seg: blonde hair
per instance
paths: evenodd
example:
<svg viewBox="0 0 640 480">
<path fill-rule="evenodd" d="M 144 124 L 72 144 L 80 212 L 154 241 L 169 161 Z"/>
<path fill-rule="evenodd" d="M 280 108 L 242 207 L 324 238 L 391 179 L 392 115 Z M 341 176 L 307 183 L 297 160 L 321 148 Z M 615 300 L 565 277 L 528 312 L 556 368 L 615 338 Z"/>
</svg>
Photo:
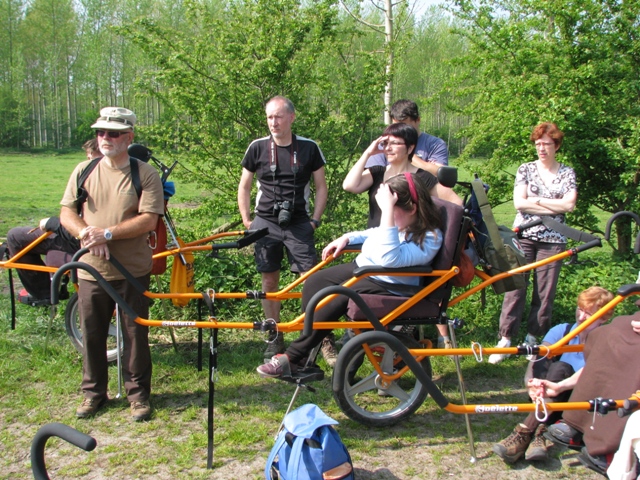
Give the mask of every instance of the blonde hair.
<svg viewBox="0 0 640 480">
<path fill-rule="evenodd" d="M 614 298 L 613 294 L 604 288 L 597 286 L 593 286 L 579 293 L 577 303 L 579 308 L 585 311 L 602 308 Z M 612 308 L 604 314 L 601 318 L 607 321 L 613 314 L 613 308 Z"/>
</svg>

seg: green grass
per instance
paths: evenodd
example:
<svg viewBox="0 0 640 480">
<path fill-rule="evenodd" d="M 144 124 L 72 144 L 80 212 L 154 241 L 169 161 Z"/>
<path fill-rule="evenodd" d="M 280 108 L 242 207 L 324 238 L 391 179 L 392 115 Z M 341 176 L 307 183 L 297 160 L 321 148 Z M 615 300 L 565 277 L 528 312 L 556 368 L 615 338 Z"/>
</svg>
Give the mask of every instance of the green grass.
<svg viewBox="0 0 640 480">
<path fill-rule="evenodd" d="M 37 225 L 39 219 L 59 214 L 59 204 L 71 174 L 76 165 L 86 159 L 82 151 L 74 153 L 57 154 L 53 153 L 23 154 L 0 152 L 0 169 L 3 173 L 3 185 L 0 191 L 0 238 L 5 238 L 8 230 L 15 226 Z M 172 197 L 170 205 L 184 203 L 197 204 L 204 194 L 194 184 L 176 182 L 176 195 Z M 170 164 L 169 159 L 158 158 L 166 164 Z"/>
<path fill-rule="evenodd" d="M 258 378 L 253 369 L 262 361 L 263 344 L 259 333 L 234 330 L 220 331 L 219 367 L 215 389 L 215 444 L 213 473 L 206 469 L 207 374 L 196 370 L 195 331 L 187 329 L 178 330 L 178 353 L 172 347 L 165 329 L 152 329 L 151 341 L 154 368 L 153 393 L 154 416 L 151 422 L 138 424 L 130 422 L 127 401 L 113 399 L 94 419 L 78 420 L 73 415 L 80 398 L 81 359 L 66 338 L 60 315 L 55 318 L 48 349 L 43 351 L 47 320 L 44 311 L 19 305 L 17 330 L 9 331 L 7 298 L 0 299 L 0 417 L 3 427 L 0 431 L 0 479 L 30 479 L 28 453 L 30 440 L 39 426 L 52 422 L 64 423 L 96 437 L 98 448 L 89 454 L 58 440 L 50 440 L 47 446 L 47 463 L 54 478 L 151 478 L 170 479 L 215 478 L 262 478 L 260 473 L 293 390 L 292 384 Z M 399 479 L 451 477 L 470 478 L 492 472 L 492 478 L 509 478 L 511 469 L 489 453 L 491 444 L 509 433 L 518 415 L 471 415 L 479 463 L 470 465 L 464 417 L 442 412 L 430 398 L 407 422 L 383 429 L 365 427 L 345 417 L 331 397 L 330 370 L 320 361 L 328 376 L 315 385 L 316 393 L 302 389 L 295 405 L 315 403 L 340 422 L 338 429 L 353 458 L 360 479 L 391 478 Z M 511 403 L 523 401 L 522 378 L 525 359 L 511 359 L 498 366 L 477 363 L 469 356 L 462 360 L 470 403 Z M 442 377 L 438 383 L 444 394 L 454 403 L 461 403 L 453 362 L 446 358 L 434 359 L 434 371 Z M 528 478 L 557 478 L 558 474 L 570 477 L 575 469 L 556 459 L 550 462 L 548 476 L 528 466 Z M 110 396 L 117 392 L 116 368 L 111 366 Z M 245 463 L 253 466 L 245 477 L 233 474 Z M 585 478 L 597 478 L 580 469 Z M 417 452 L 409 458 L 404 457 L 407 451 Z"/>
<path fill-rule="evenodd" d="M 215 444 L 213 473 L 206 469 L 207 447 L 207 353 L 204 358 L 205 372 L 195 369 L 197 357 L 196 331 L 188 328 L 176 329 L 178 352 L 173 349 L 167 328 L 150 329 L 154 369 L 152 401 L 155 409 L 151 423 L 131 423 L 126 400 L 113 400 L 96 418 L 80 421 L 73 414 L 81 399 L 80 382 L 83 362 L 64 333 L 63 304 L 54 320 L 47 351 L 44 346 L 48 323 L 46 310 L 17 305 L 17 330 L 10 330 L 10 312 L 5 271 L 0 279 L 0 479 L 31 478 L 28 452 L 33 435 L 40 426 L 50 422 L 63 422 L 97 438 L 98 448 L 89 454 L 54 438 L 47 444 L 47 463 L 54 478 L 116 478 L 195 479 L 202 478 L 261 478 L 261 471 L 293 391 L 291 384 L 261 379 L 255 372 L 265 346 L 259 332 L 227 329 L 219 332 L 219 360 L 215 388 Z M 327 377 L 315 385 L 316 393 L 303 388 L 295 404 L 315 403 L 340 422 L 339 431 L 351 453 L 359 479 L 470 478 L 490 474 L 491 478 L 510 478 L 520 470 L 528 478 L 599 478 L 584 469 L 572 468 L 565 452 L 554 451 L 554 458 L 539 468 L 523 463 L 507 466 L 489 452 L 492 444 L 509 434 L 520 415 L 471 415 L 479 462 L 470 465 L 464 417 L 444 412 L 429 398 L 408 421 L 382 430 L 363 426 L 345 416 L 331 397 L 330 369 L 321 361 Z M 0 155 L 0 167 L 12 173 L 0 203 L 0 237 L 11 227 L 35 223 L 40 217 L 56 213 L 58 200 L 74 165 L 83 159 L 81 155 Z M 471 356 L 461 359 L 470 403 L 512 403 L 525 401 L 522 379 L 525 363 L 523 358 L 510 358 L 497 367 L 476 361 Z M 634 281 L 638 265 L 621 265 L 612 271 L 605 251 L 582 254 L 581 259 L 594 261 L 598 264 L 563 268 L 555 313 L 559 321 L 573 314 L 576 290 L 597 282 L 611 288 Z M 488 291 L 485 306 L 478 294 L 450 310 L 450 315 L 464 319 L 466 324 L 458 333 L 460 346 L 469 346 L 473 340 L 489 346 L 494 344 L 501 298 Z M 443 393 L 454 403 L 461 403 L 453 361 L 448 358 L 435 358 L 432 363 Z M 224 320 L 251 321 L 262 319 L 259 302 L 229 300 L 222 309 Z M 181 311 L 171 308 L 165 317 L 159 301 L 153 307 L 153 318 L 195 319 L 193 304 Z M 178 193 L 172 202 L 197 201 L 200 193 L 196 187 L 178 185 Z M 211 281 L 218 290 L 226 280 L 216 276 L 221 263 L 211 260 L 204 268 L 211 270 Z M 33 201 L 19 213 L 6 214 L 21 206 L 18 194 L 34 191 Z M 510 225 L 513 217 L 512 205 L 503 205 L 498 222 Z M 110 397 L 117 393 L 116 368 L 110 366 Z M 286 307 L 284 320 L 288 320 L 295 309 Z M 248 464 L 247 473 L 239 477 L 237 471 Z M 427 334 L 433 339 L 436 328 L 428 327 Z M 298 336 L 294 332 L 286 337 L 289 342 Z M 259 289 L 258 283 L 245 288 Z"/>
</svg>

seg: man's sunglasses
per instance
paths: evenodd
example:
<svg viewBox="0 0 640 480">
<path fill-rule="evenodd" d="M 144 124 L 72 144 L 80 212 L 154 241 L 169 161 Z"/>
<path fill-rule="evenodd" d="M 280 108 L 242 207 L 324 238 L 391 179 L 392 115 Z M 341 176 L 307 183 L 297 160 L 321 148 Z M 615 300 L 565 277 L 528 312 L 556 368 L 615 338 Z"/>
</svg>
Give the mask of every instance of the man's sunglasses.
<svg viewBox="0 0 640 480">
<path fill-rule="evenodd" d="M 124 132 L 118 131 L 117 131 L 96 130 L 97 137 L 102 137 L 106 136 L 109 138 L 115 139 L 120 137 L 120 136 L 124 134 L 130 133 L 132 132 L 126 131 Z"/>
</svg>

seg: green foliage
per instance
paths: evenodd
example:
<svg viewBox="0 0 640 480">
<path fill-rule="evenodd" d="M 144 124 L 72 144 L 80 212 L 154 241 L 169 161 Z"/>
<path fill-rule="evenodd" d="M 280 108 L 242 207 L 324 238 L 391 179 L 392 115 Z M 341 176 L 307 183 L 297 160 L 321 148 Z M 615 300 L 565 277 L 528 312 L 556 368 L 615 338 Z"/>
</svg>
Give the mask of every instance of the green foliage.
<svg viewBox="0 0 640 480">
<path fill-rule="evenodd" d="M 640 206 L 638 195 L 638 131 L 640 127 L 640 106 L 636 100 L 640 92 L 640 65 L 638 61 L 638 3 L 611 0 L 551 1 L 478 1 L 456 0 L 450 10 L 463 23 L 457 31 L 468 40 L 470 49 L 458 62 L 469 66 L 468 74 L 458 78 L 457 91 L 459 95 L 472 95 L 475 101 L 461 110 L 471 116 L 471 125 L 462 132 L 471 138 L 463 156 L 466 160 L 476 153 L 489 150 L 493 152 L 483 171 L 486 180 L 496 187 L 491 193 L 493 199 L 510 196 L 512 181 L 504 172 L 507 167 L 536 158 L 528 138 L 533 126 L 542 121 L 553 121 L 566 133 L 565 141 L 559 153 L 559 160 L 575 168 L 579 183 L 578 206 L 570 216 L 574 224 L 595 228 L 595 219 L 589 209 L 594 206 L 611 213 L 623 210 L 637 210 Z M 620 245 L 623 251 L 629 246 L 627 236 Z"/>
<path fill-rule="evenodd" d="M 415 20 L 411 26 L 406 28 L 405 36 L 407 44 L 404 50 L 396 53 L 394 73 L 394 100 L 406 98 L 416 101 L 420 109 L 421 129 L 446 141 L 451 155 L 459 155 L 464 147 L 465 139 L 457 136 L 466 119 L 448 106 L 452 103 L 463 104 L 467 100 L 450 89 L 450 82 L 464 71 L 464 66 L 452 61 L 467 51 L 466 39 L 451 32 L 452 29 L 459 21 L 438 8 L 432 6 L 420 21 Z"/>
<path fill-rule="evenodd" d="M 157 97 L 167 108 L 162 120 L 145 131 L 149 139 L 164 148 L 173 150 L 195 176 L 194 180 L 203 188 L 214 193 L 214 202 L 225 207 L 226 212 L 237 211 L 237 185 L 241 172 L 240 161 L 249 143 L 254 139 L 268 134 L 263 107 L 268 99 L 277 94 L 287 95 L 296 104 L 297 116 L 294 133 L 314 139 L 319 143 L 328 161 L 327 174 L 331 198 L 328 211 L 341 208 L 340 200 L 344 194 L 340 187 L 350 159 L 360 151 L 371 129 L 380 127 L 374 122 L 379 104 L 384 67 L 375 55 L 360 50 L 354 40 L 360 34 L 337 24 L 337 12 L 329 1 L 298 2 L 294 0 L 231 2 L 223 7 L 215 8 L 194 2 L 187 4 L 186 28 L 178 31 L 147 19 L 137 20 L 136 27 L 126 32 L 140 48 L 144 50 L 156 65 L 156 72 L 140 84 L 148 93 Z"/>
</svg>

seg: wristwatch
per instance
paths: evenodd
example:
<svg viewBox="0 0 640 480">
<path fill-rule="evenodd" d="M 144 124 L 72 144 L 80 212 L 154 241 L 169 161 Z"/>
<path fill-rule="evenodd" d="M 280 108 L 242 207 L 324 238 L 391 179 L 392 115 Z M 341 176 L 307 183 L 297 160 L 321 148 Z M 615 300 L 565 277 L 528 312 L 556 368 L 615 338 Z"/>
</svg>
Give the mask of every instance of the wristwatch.
<svg viewBox="0 0 640 480">
<path fill-rule="evenodd" d="M 317 219 L 312 218 L 311 217 L 310 222 L 314 224 L 316 228 L 319 228 L 321 224 L 321 220 L 317 220 Z"/>
<path fill-rule="evenodd" d="M 112 232 L 108 229 L 104 229 L 104 238 L 108 241 L 112 240 Z"/>
</svg>

